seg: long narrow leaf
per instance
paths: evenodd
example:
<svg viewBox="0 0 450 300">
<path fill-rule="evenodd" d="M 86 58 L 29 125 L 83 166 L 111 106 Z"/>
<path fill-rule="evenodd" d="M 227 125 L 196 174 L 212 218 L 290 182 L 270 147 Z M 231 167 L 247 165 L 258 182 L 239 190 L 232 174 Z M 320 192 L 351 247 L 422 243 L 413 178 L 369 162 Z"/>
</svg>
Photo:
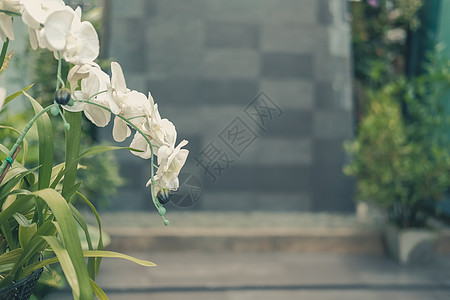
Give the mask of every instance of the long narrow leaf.
<svg viewBox="0 0 450 300">
<path fill-rule="evenodd" d="M 65 111 L 64 114 L 67 120 L 70 125 L 70 130 L 65 132 L 66 138 L 65 136 L 66 141 L 65 152 L 66 150 L 65 162 L 66 164 L 62 192 L 63 197 L 69 201 L 73 194 L 73 187 L 75 183 L 77 170 L 77 164 L 73 162 L 76 161 L 79 155 L 80 144 L 81 134 L 81 130 L 82 112 L 71 112 Z"/>
<path fill-rule="evenodd" d="M 155 263 L 148 261 L 139 259 L 120 253 L 111 251 L 107 251 L 103 250 L 102 251 L 98 250 L 85 250 L 87 251 L 83 251 L 85 257 L 93 257 L 114 258 L 119 258 L 128 260 L 140 265 L 148 267 L 157 266 Z"/>
<path fill-rule="evenodd" d="M 17 212 L 23 212 L 27 210 L 27 208 L 32 207 L 33 203 L 32 202 L 33 195 L 21 195 L 21 197 L 17 197 L 17 199 L 13 202 L 5 209 L 0 213 L 0 224 L 6 224 L 13 214 Z"/>
<path fill-rule="evenodd" d="M 30 222 L 24 215 L 17 212 L 13 214 L 14 219 L 15 219 L 20 226 L 30 226 L 31 224 Z"/>
<path fill-rule="evenodd" d="M 127 255 L 115 252 L 109 251 L 92 250 L 87 250 L 83 252 L 84 257 L 88 258 L 92 257 L 117 258 L 125 259 L 138 264 L 147 267 L 158 266 L 154 263 L 149 261 L 137 259 Z M 58 258 L 52 257 L 54 258 L 49 258 L 39 262 L 30 265 L 24 269 L 24 273 L 30 274 L 34 271 L 48 265 L 53 264 L 58 262 Z"/>
<path fill-rule="evenodd" d="M 110 151 L 119 150 L 125 149 L 137 152 L 144 152 L 141 150 L 136 149 L 129 147 L 128 147 L 108 146 L 94 146 L 88 149 L 87 149 L 80 154 L 79 158 L 83 158 L 89 156 L 99 154 Z"/>
<path fill-rule="evenodd" d="M 31 267 L 40 263 L 37 259 L 34 262 L 29 260 L 38 253 L 39 253 L 48 247 L 48 243 L 41 236 L 55 236 L 56 232 L 55 224 L 51 220 L 47 220 L 40 226 L 35 234 L 28 244 L 23 248 L 22 254 L 20 258 L 16 263 L 15 268 L 13 272 L 23 269 L 20 275 L 17 279 L 25 278 L 26 277 L 36 270 Z M 57 257 L 55 262 L 58 261 Z M 42 267 L 41 265 L 37 270 Z"/>
<path fill-rule="evenodd" d="M 11 249 L 15 249 L 17 246 L 17 244 L 15 240 L 12 235 L 12 231 L 9 223 L 3 223 L 1 224 L 0 225 L 0 229 L 3 234 L 3 235 L 7 242 L 9 248 Z"/>
<path fill-rule="evenodd" d="M 48 243 L 56 255 L 67 280 L 71 288 L 73 293 L 74 299 L 82 299 L 81 296 L 80 286 L 78 280 L 77 274 L 75 268 L 67 250 L 63 248 L 59 241 L 55 237 L 51 236 L 43 236 L 42 238 Z"/>
<path fill-rule="evenodd" d="M 45 236 L 54 236 L 56 233 L 56 229 L 52 221 L 46 221 L 40 226 L 36 232 L 33 237 L 25 246 L 19 259 L 17 260 L 15 265 L 8 276 L 8 280 L 19 280 L 31 274 L 32 273 L 24 273 L 23 271 L 24 267 L 37 261 L 40 253 L 46 248 L 48 247 L 48 243 L 40 237 Z M 1 281 L 0 286 L 3 286 L 3 281 Z"/>
<path fill-rule="evenodd" d="M 22 248 L 24 248 L 32 238 L 37 231 L 37 224 L 35 223 L 30 224 L 32 225 L 26 226 L 19 226 L 19 242 Z"/>
<path fill-rule="evenodd" d="M 72 212 L 75 219 L 78 223 L 82 229 L 86 238 L 89 250 L 93 250 L 91 239 L 87 225 L 79 211 L 71 204 L 69 202 L 69 206 Z M 95 269 L 95 258 L 89 258 L 88 261 L 88 267 L 87 265 L 89 275 L 92 280 L 95 280 L 95 274 L 96 276 Z"/>
<path fill-rule="evenodd" d="M 3 44 L 2 49 L 0 55 L 0 69 L 2 68 L 5 60 L 8 47 L 9 43 L 9 38 L 6 38 L 6 40 Z"/>
<path fill-rule="evenodd" d="M 36 170 L 38 168 L 30 169 L 32 170 L 27 170 L 23 168 L 13 168 L 7 173 L 5 177 L 4 184 L 0 186 L 0 202 L 2 205 L 4 199 L 9 195 L 10 195 L 12 190 L 23 178 L 29 174 L 30 174 Z"/>
<path fill-rule="evenodd" d="M 5 146 L 2 144 L 0 144 L 0 151 L 7 155 L 9 153 L 9 149 Z"/>
<path fill-rule="evenodd" d="M 29 86 L 13 94 L 12 94 L 5 98 L 5 100 L 4 105 L 5 105 L 14 99 L 21 95 L 28 90 L 34 85 L 34 83 Z"/>
<path fill-rule="evenodd" d="M 22 248 L 18 248 L 3 254 L 0 257 L 0 265 L 8 264 L 11 263 L 15 263 L 20 256 L 22 252 Z"/>
<path fill-rule="evenodd" d="M 83 195 L 81 193 L 77 192 L 77 193 L 82 200 L 89 206 L 91 210 L 94 214 L 96 218 L 99 232 L 99 239 L 97 247 L 97 250 L 103 250 L 103 238 L 101 221 L 98 213 L 96 209 L 92 203 Z M 95 274 L 98 275 L 99 270 L 101 262 L 101 257 L 94 259 L 96 260 L 95 267 Z"/>
<path fill-rule="evenodd" d="M 53 128 L 48 114 L 44 114 L 35 122 L 37 123 L 39 144 L 39 165 L 41 166 L 39 169 L 39 175 L 38 188 L 43 189 L 49 187 L 53 164 L 54 154 Z M 35 114 L 43 110 L 42 106 L 33 98 L 25 92 L 22 93 L 28 98 L 34 108 Z"/>
<path fill-rule="evenodd" d="M 24 137 L 23 142 L 23 152 L 21 164 L 23 165 L 25 164 L 28 151 L 28 143 L 26 139 Z M 0 129 L 7 129 L 16 132 L 20 137 L 21 132 L 13 127 L 9 126 L 0 125 Z M 4 153 L 7 154 L 8 154 L 9 151 L 8 151 Z M 6 146 L 5 148 L 7 149 Z"/>
<path fill-rule="evenodd" d="M 105 293 L 95 281 L 91 279 L 91 283 L 95 294 L 99 300 L 108 300 L 108 298 L 106 294 Z"/>
<path fill-rule="evenodd" d="M 110 151 L 120 150 L 124 150 L 141 151 L 136 149 L 128 147 L 103 146 L 94 146 L 82 152 L 80 156 L 74 160 L 69 164 L 66 164 L 65 168 L 61 169 L 60 170 L 56 177 L 55 176 L 53 180 L 53 174 L 52 177 L 52 181 L 51 188 L 55 188 L 57 185 L 62 179 L 68 171 L 69 170 L 74 166 L 78 167 L 78 164 L 79 160 L 88 156 L 99 154 Z"/>
<path fill-rule="evenodd" d="M 87 268 L 84 259 L 80 241 L 75 221 L 73 217 L 67 202 L 59 193 L 52 189 L 45 189 L 33 193 L 44 200 L 50 208 L 58 223 L 59 233 L 65 248 L 69 254 L 76 272 L 80 288 L 81 299 L 93 299 L 93 294 L 92 287 L 90 283 Z"/>
</svg>

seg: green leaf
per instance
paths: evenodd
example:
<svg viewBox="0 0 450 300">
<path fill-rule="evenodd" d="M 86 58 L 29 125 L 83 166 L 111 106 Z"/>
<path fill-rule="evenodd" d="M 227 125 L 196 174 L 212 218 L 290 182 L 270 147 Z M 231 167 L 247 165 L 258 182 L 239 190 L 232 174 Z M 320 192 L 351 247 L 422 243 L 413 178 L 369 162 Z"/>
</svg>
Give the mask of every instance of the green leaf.
<svg viewBox="0 0 450 300">
<path fill-rule="evenodd" d="M 0 56 L 0 69 L 2 68 L 4 63 L 7 51 L 7 50 L 9 43 L 9 38 L 6 38 L 6 40 L 3 44 Z"/>
<path fill-rule="evenodd" d="M 0 228 L 7 243 L 9 248 L 12 249 L 13 249 L 17 248 L 17 244 L 15 239 L 14 239 L 12 235 L 12 231 L 9 223 L 2 223 L 4 224 L 0 224 Z"/>
<path fill-rule="evenodd" d="M 70 203 L 69 202 L 69 206 L 72 212 L 75 219 L 78 223 L 82 229 L 85 235 L 89 250 L 93 250 L 91 239 L 89 232 L 88 227 L 82 216 L 76 208 Z M 87 265 L 89 275 L 91 279 L 95 280 L 95 258 L 89 258 L 88 261 L 88 267 Z"/>
<path fill-rule="evenodd" d="M 97 221 L 99 233 L 99 239 L 97 247 L 97 250 L 103 250 L 103 238 L 101 221 L 98 213 L 96 209 L 92 203 L 83 195 L 81 193 L 77 192 L 78 196 L 88 205 L 95 216 Z M 99 270 L 101 262 L 101 257 L 97 258 L 96 257 L 95 270 L 95 274 L 98 275 Z"/>
<path fill-rule="evenodd" d="M 37 169 L 37 167 L 33 169 L 29 170 L 26 169 L 21 167 L 17 167 L 9 170 L 4 179 L 4 180 L 0 186 L 0 204 L 2 204 L 2 201 L 9 195 L 10 195 L 12 190 L 23 178 Z M 4 209 L 6 208 L 1 208 Z"/>
<path fill-rule="evenodd" d="M 82 152 L 80 156 L 79 155 L 79 159 L 89 156 L 99 154 L 110 151 L 119 150 L 124 150 L 122 149 L 129 150 L 139 152 L 144 152 L 141 150 L 136 149 L 129 147 L 107 146 L 94 146 Z"/>
<path fill-rule="evenodd" d="M 1 150 L 4 154 L 8 155 L 9 153 L 9 149 L 5 146 L 2 144 L 0 144 L 0 152 Z"/>
<path fill-rule="evenodd" d="M 0 273 L 6 273 L 10 271 L 14 266 L 14 263 L 9 263 L 11 264 L 7 264 L 1 265 L 0 263 Z"/>
<path fill-rule="evenodd" d="M 81 181 L 79 182 L 78 182 L 72 186 L 72 188 L 67 190 L 67 194 L 70 195 L 74 195 L 78 190 L 82 183 Z"/>
<path fill-rule="evenodd" d="M 31 224 L 29 220 L 23 215 L 17 212 L 13 214 L 14 219 L 16 219 L 16 220 L 20 226 L 30 226 Z"/>
<path fill-rule="evenodd" d="M 65 165 L 64 163 L 61 163 L 53 167 L 52 171 L 51 180 L 52 183 L 50 187 L 52 187 L 55 182 L 55 180 L 62 171 L 63 170 Z M 56 186 L 62 178 L 62 175 L 60 179 L 57 183 L 56 181 L 55 188 Z"/>
<path fill-rule="evenodd" d="M 19 165 L 11 168 L 6 174 L 3 181 L 0 184 L 0 186 L 5 186 L 8 181 L 21 174 L 23 174 L 29 172 L 29 170 L 24 167 L 20 165 Z"/>
<path fill-rule="evenodd" d="M 5 105 L 19 96 L 23 94 L 28 90 L 34 85 L 34 83 L 29 86 L 17 92 L 12 94 L 5 98 L 5 100 L 4 105 Z"/>
<path fill-rule="evenodd" d="M 63 197 L 69 201 L 73 195 L 73 187 L 75 183 L 77 170 L 77 165 L 75 162 L 79 155 L 80 144 L 81 134 L 81 130 L 82 112 L 71 112 L 65 111 L 64 114 L 68 123 L 70 124 L 70 130 L 65 131 L 65 136 L 66 142 L 65 149 L 66 153 L 65 160 L 65 172 L 63 184 L 62 193 Z"/>
<path fill-rule="evenodd" d="M 106 294 L 105 293 L 95 281 L 91 279 L 91 283 L 95 294 L 99 300 L 108 300 L 108 298 Z"/>
<path fill-rule="evenodd" d="M 21 255 L 22 253 L 22 248 L 17 248 L 19 249 L 15 249 L 1 255 L 0 258 L 0 265 L 15 263 Z"/>
<path fill-rule="evenodd" d="M 35 270 L 30 267 L 39 263 L 37 257 L 42 251 L 48 247 L 48 243 L 41 236 L 54 236 L 56 233 L 56 228 L 54 222 L 50 220 L 47 220 L 40 226 L 30 241 L 23 249 L 21 256 L 17 261 L 13 270 L 10 275 L 14 280 L 14 278 L 19 279 L 24 278 L 31 274 Z M 23 269 L 23 271 L 17 277 L 17 273 Z M 32 258 L 35 258 L 35 261 L 31 261 Z M 58 261 L 56 257 L 56 262 Z"/>
<path fill-rule="evenodd" d="M 125 259 L 143 266 L 149 267 L 158 266 L 152 262 L 144 260 L 134 258 L 130 256 L 123 254 L 115 252 L 110 251 L 90 250 L 86 250 L 88 251 L 83 251 L 84 257 L 88 258 L 93 257 L 100 258 L 98 257 L 120 258 Z M 54 257 L 45 260 L 34 263 L 24 268 L 24 274 L 30 274 L 36 270 L 48 265 L 58 262 L 58 258 Z M 99 295 L 96 293 L 97 297 Z"/>
<path fill-rule="evenodd" d="M 23 142 L 23 152 L 21 164 L 24 165 L 26 161 L 26 159 L 28 152 L 28 143 L 26 139 L 24 137 Z M 7 129 L 13 131 L 19 135 L 20 136 L 22 132 L 18 130 L 13 127 L 9 126 L 0 125 L 0 129 Z M 5 148 L 1 150 L 6 154 L 9 152 L 7 148 L 2 145 Z M 6 150 L 7 152 L 3 151 Z"/>
<path fill-rule="evenodd" d="M 41 225 L 29 243 L 27 243 L 21 254 L 20 258 L 16 262 L 13 269 L 10 272 L 0 283 L 0 287 L 4 287 L 14 280 L 16 281 L 26 277 L 32 273 L 24 273 L 24 267 L 31 263 L 32 264 L 38 261 L 38 257 L 43 250 L 48 247 L 47 242 L 40 236 L 51 236 L 56 234 L 56 229 L 52 221 L 48 220 Z"/>
<path fill-rule="evenodd" d="M 158 266 L 154 263 L 149 261 L 139 259 L 120 253 L 111 251 L 97 250 L 84 250 L 83 253 L 84 257 L 88 258 L 91 257 L 115 258 L 125 259 L 138 264 L 142 266 L 149 267 Z M 58 260 L 54 258 L 49 258 L 31 265 L 26 268 L 26 271 L 31 273 L 35 270 L 43 267 L 50 264 L 56 263 Z"/>
<path fill-rule="evenodd" d="M 60 243 L 55 237 L 51 236 L 41 236 L 50 246 L 56 255 L 67 280 L 72 289 L 72 294 L 73 292 L 74 299 L 81 299 L 81 292 L 77 274 L 74 266 L 70 256 L 67 250 L 63 248 L 63 247 Z"/>
<path fill-rule="evenodd" d="M 65 248 L 69 254 L 76 272 L 80 288 L 80 297 L 84 300 L 93 299 L 93 294 L 92 287 L 90 283 L 87 268 L 84 259 L 76 224 L 71 211 L 66 200 L 61 194 L 52 189 L 45 189 L 33 193 L 44 200 L 50 208 L 58 223 L 58 227 L 59 234 Z"/>
<path fill-rule="evenodd" d="M 39 164 L 41 167 L 39 168 L 38 185 L 38 189 L 43 189 L 49 187 L 52 172 L 54 155 L 54 151 L 53 130 L 51 122 L 48 114 L 44 114 L 36 121 L 37 125 L 39 144 Z M 29 99 L 34 109 L 35 113 L 37 113 L 43 110 L 42 106 L 38 102 L 25 92 L 23 92 L 25 96 Z"/>
<path fill-rule="evenodd" d="M 140 265 L 148 267 L 157 266 L 155 263 L 145 260 L 138 259 L 121 253 L 111 251 L 99 250 L 87 250 L 83 251 L 85 257 L 93 257 L 114 258 L 119 258 L 128 260 Z"/>
<path fill-rule="evenodd" d="M 73 166 L 77 166 L 80 159 L 93 155 L 99 154 L 110 151 L 120 150 L 124 150 L 141 151 L 136 149 L 128 147 L 124 147 L 104 146 L 94 146 L 82 152 L 82 154 L 76 159 L 71 162 L 71 164 L 66 164 L 66 168 L 60 170 L 57 176 L 53 179 L 52 180 L 51 188 L 55 188 L 59 182 L 60 182 L 67 172 L 69 168 L 72 168 Z"/>
<path fill-rule="evenodd" d="M 36 223 L 32 223 L 31 225 L 25 226 L 20 225 L 19 228 L 19 242 L 22 248 L 25 248 L 26 246 L 32 238 L 37 231 L 37 225 Z"/>
<path fill-rule="evenodd" d="M 1 212 L 0 213 L 0 224 L 6 224 L 11 217 L 12 217 L 14 213 L 19 212 L 27 212 L 33 205 L 32 201 L 33 195 L 21 195 L 21 197 L 17 197 L 8 207 Z"/>
</svg>

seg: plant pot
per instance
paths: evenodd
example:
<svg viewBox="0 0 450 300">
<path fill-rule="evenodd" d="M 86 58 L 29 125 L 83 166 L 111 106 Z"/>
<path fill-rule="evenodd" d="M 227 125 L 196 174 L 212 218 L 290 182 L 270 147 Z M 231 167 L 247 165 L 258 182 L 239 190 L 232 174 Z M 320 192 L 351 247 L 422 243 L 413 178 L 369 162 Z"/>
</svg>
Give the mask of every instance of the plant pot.
<svg viewBox="0 0 450 300">
<path fill-rule="evenodd" d="M 27 277 L 16 282 L 11 285 L 4 288 L 0 290 L 0 300 L 28 300 L 33 292 L 35 288 L 36 284 L 40 277 L 43 271 L 42 268 L 35 271 Z"/>
<path fill-rule="evenodd" d="M 436 245 L 438 237 L 437 231 L 425 228 L 420 228 L 400 229 L 396 226 L 391 224 L 385 228 L 384 236 L 385 248 L 388 253 L 399 262 L 402 264 L 406 264 L 425 263 L 430 261 L 434 258 Z"/>
</svg>

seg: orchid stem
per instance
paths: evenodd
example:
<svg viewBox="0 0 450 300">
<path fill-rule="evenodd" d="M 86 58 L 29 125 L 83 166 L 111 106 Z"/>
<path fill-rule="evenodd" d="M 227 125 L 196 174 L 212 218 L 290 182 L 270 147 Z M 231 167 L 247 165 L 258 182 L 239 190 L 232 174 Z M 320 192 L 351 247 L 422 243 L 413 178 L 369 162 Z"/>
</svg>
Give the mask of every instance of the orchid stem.
<svg viewBox="0 0 450 300">
<path fill-rule="evenodd" d="M 58 62 L 57 77 L 56 88 L 56 92 L 60 87 L 64 87 L 65 85 L 65 84 L 61 77 L 62 61 L 60 53 L 58 51 Z"/>
<path fill-rule="evenodd" d="M 98 92 L 89 97 L 86 101 L 88 101 L 88 102 L 92 99 L 98 95 L 102 94 L 107 92 L 107 90 L 103 90 L 103 91 Z M 79 100 L 74 100 L 77 101 L 81 101 Z"/>
</svg>

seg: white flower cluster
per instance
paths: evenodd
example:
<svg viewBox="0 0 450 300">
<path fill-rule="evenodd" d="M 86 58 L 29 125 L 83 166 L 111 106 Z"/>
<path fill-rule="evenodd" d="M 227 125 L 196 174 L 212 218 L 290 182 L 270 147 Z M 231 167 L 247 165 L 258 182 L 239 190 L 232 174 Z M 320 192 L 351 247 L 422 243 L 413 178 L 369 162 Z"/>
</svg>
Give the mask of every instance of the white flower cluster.
<svg viewBox="0 0 450 300">
<path fill-rule="evenodd" d="M 113 113 L 114 117 L 113 137 L 116 141 L 121 142 L 131 135 L 130 125 L 125 120 L 129 121 L 133 127 L 138 128 L 141 133 L 136 132 L 130 146 L 139 151 L 130 151 L 136 155 L 148 160 L 153 154 L 157 156 L 158 168 L 154 177 L 148 181 L 147 186 L 153 183 L 153 192 L 155 196 L 161 189 L 177 190 L 179 186 L 178 175 L 188 156 L 188 150 L 180 149 L 188 143 L 185 139 L 175 146 L 177 133 L 174 125 L 167 119 L 162 119 L 158 111 L 158 107 L 150 93 L 147 95 L 127 88 L 121 66 L 116 62 L 111 62 L 111 78 L 94 61 L 99 53 L 99 42 L 97 34 L 92 24 L 86 21 L 81 21 L 81 8 L 74 10 L 68 6 L 61 0 L 0 0 L 0 36 L 4 41 L 8 38 L 14 40 L 14 35 L 11 15 L 21 14 L 23 22 L 27 25 L 32 49 L 42 48 L 53 51 L 57 59 L 61 58 L 74 65 L 71 69 L 67 79 L 70 84 L 72 98 L 76 101 L 73 106 L 62 106 L 69 111 L 83 111 L 85 115 L 91 122 L 100 127 L 106 126 L 109 122 Z"/>
</svg>

